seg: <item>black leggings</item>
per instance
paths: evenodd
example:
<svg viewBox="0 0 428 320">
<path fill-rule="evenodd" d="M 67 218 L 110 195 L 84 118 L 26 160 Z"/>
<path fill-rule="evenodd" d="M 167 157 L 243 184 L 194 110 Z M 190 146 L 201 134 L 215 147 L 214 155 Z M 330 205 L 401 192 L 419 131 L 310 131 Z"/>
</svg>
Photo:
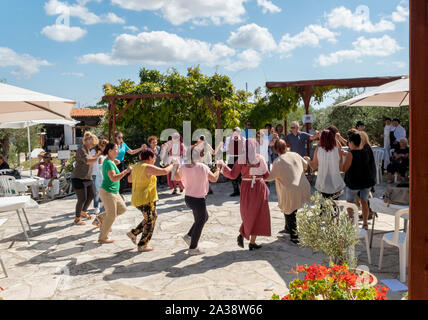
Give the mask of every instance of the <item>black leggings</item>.
<svg viewBox="0 0 428 320">
<path fill-rule="evenodd" d="M 76 212 L 76 217 L 80 218 L 81 212 L 86 212 L 90 204 L 94 197 L 94 194 L 92 185 L 87 186 L 81 189 L 74 189 L 75 192 L 77 197 Z"/>
<path fill-rule="evenodd" d="M 191 242 L 190 249 L 196 249 L 202 232 L 203 227 L 208 220 L 208 213 L 206 207 L 206 203 L 205 198 L 196 198 L 188 196 L 185 196 L 185 202 L 188 207 L 193 211 L 194 219 L 195 221 L 188 233 L 191 238 Z"/>
</svg>

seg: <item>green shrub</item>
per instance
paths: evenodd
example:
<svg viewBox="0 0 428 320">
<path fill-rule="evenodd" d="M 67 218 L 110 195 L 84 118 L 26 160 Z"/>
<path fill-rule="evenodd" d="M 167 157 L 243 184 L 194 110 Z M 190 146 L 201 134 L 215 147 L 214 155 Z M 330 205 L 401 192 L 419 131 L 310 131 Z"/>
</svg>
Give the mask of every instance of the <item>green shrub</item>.
<svg viewBox="0 0 428 320">
<path fill-rule="evenodd" d="M 313 203 L 304 207 L 297 215 L 298 232 L 301 246 L 312 248 L 315 251 L 320 251 L 326 254 L 332 263 L 337 264 L 346 264 L 352 267 L 356 267 L 356 260 L 350 248 L 356 245 L 358 241 L 355 230 L 355 226 L 351 218 L 350 220 L 346 212 L 342 212 L 338 213 L 335 209 L 332 200 L 323 198 L 318 192 L 312 198 Z"/>
</svg>

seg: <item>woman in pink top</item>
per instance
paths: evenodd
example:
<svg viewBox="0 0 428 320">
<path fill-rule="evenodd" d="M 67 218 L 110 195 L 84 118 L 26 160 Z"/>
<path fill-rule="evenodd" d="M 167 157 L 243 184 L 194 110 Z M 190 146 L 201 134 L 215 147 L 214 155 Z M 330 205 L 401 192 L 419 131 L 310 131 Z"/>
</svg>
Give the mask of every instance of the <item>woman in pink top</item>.
<svg viewBox="0 0 428 320">
<path fill-rule="evenodd" d="M 203 253 L 198 247 L 198 243 L 204 226 L 208 219 L 208 213 L 206 207 L 206 196 L 209 190 L 209 182 L 217 182 L 220 172 L 218 167 L 214 175 L 206 164 L 201 163 L 200 151 L 194 147 L 192 147 L 187 154 L 187 158 L 190 163 L 182 166 L 175 173 L 174 179 L 181 180 L 185 188 L 185 200 L 186 204 L 193 212 L 195 222 L 187 234 L 183 236 L 184 241 L 189 245 L 189 255 L 198 255 Z"/>
</svg>

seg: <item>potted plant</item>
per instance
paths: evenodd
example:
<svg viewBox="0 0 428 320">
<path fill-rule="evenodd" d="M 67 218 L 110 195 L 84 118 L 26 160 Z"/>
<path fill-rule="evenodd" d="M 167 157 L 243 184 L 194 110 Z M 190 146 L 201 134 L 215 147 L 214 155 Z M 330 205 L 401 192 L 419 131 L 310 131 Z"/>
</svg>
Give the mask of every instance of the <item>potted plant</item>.
<svg viewBox="0 0 428 320">
<path fill-rule="evenodd" d="M 353 248 L 358 242 L 354 222 L 348 216 L 347 212 L 340 212 L 332 200 L 323 198 L 318 192 L 311 199 L 313 203 L 305 205 L 297 214 L 297 227 L 301 246 L 311 247 L 315 251 L 320 251 L 326 254 L 328 262 L 336 264 L 346 264 L 352 267 L 356 266 L 356 260 L 353 253 Z"/>
<path fill-rule="evenodd" d="M 346 264 L 342 265 L 332 265 L 329 267 L 314 264 L 311 266 L 297 266 L 296 270 L 290 270 L 297 275 L 303 272 L 304 278 L 300 277 L 293 280 L 289 285 L 289 293 L 281 298 L 275 294 L 270 298 L 273 300 L 387 300 L 386 295 L 388 290 L 385 286 L 381 287 L 379 286 L 375 287 L 377 280 L 375 276 L 365 271 L 350 269 Z"/>
</svg>

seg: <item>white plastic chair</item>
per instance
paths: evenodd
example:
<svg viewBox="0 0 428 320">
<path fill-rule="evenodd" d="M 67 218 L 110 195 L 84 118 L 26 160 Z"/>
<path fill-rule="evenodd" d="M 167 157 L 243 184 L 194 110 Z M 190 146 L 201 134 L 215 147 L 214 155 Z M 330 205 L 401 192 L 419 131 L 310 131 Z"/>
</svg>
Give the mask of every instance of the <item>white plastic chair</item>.
<svg viewBox="0 0 428 320">
<path fill-rule="evenodd" d="M 379 270 L 381 270 L 384 248 L 384 243 L 398 247 L 399 251 L 399 261 L 400 277 L 400 281 L 404 283 L 406 280 L 406 268 L 408 260 L 408 223 L 405 223 L 405 232 L 400 232 L 400 218 L 409 220 L 409 209 L 403 209 L 396 212 L 395 217 L 395 228 L 394 232 L 388 233 L 384 235 L 381 244 L 379 262 Z"/>
<path fill-rule="evenodd" d="M 371 264 L 371 256 L 369 243 L 369 239 L 367 230 L 364 229 L 359 227 L 359 212 L 358 208 L 355 204 L 347 202 L 348 201 L 335 201 L 335 202 L 338 207 L 342 207 L 346 214 L 347 212 L 348 214 L 347 209 L 349 208 L 353 210 L 353 220 L 355 227 L 357 237 L 360 239 L 364 238 L 365 240 L 366 252 L 367 252 L 368 260 L 369 264 Z"/>
<path fill-rule="evenodd" d="M 20 196 L 20 192 L 17 187 L 16 184 L 16 179 L 12 176 L 0 176 L 0 189 L 2 189 L 3 194 L 1 195 L 5 197 L 16 196 Z M 32 235 L 32 231 L 25 209 L 22 209 L 24 216 L 29 227 L 30 233 Z M 19 219 L 21 219 L 19 215 L 19 211 L 18 213 L 17 211 Z"/>
<path fill-rule="evenodd" d="M 380 184 L 382 181 L 382 162 L 384 158 L 385 154 L 385 149 L 383 148 L 375 148 L 373 149 L 375 162 L 376 168 L 376 174 L 377 184 Z"/>
<path fill-rule="evenodd" d="M 2 259 L 0 255 L 0 264 L 4 273 L 7 278 L 8 276 L 6 269 L 6 268 Z M 8 219 L 0 219 L 0 226 L 4 224 Z"/>
<path fill-rule="evenodd" d="M 6 175 L 2 175 L 4 176 L 0 176 L 0 187 L 2 190 L 2 195 L 5 196 L 12 196 L 17 195 L 15 189 L 16 191 L 15 183 L 16 179 L 12 176 Z"/>
</svg>

